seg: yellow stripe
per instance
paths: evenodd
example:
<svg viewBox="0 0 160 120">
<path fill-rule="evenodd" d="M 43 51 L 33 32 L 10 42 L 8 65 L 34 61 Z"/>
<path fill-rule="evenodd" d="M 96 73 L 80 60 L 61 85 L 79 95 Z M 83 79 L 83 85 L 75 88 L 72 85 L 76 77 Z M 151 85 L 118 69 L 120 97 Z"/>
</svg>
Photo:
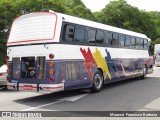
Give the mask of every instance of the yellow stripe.
<svg viewBox="0 0 160 120">
<path fill-rule="evenodd" d="M 98 68 L 101 68 L 102 69 L 104 76 L 104 78 L 105 80 L 108 74 L 109 79 L 111 79 L 111 75 L 109 71 L 108 67 L 106 63 L 106 61 L 102 56 L 99 50 L 96 48 L 96 52 L 94 53 L 93 54 L 94 57 L 98 66 Z"/>
</svg>

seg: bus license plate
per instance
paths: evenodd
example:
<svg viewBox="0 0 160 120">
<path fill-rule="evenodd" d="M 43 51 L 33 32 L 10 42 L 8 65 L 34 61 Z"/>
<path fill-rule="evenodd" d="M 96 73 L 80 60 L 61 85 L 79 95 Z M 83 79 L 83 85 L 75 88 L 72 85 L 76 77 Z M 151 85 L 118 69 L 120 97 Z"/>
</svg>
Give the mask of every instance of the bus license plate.
<svg viewBox="0 0 160 120">
<path fill-rule="evenodd" d="M 33 88 L 33 86 L 31 85 L 24 85 L 23 88 L 25 90 L 32 90 Z"/>
</svg>

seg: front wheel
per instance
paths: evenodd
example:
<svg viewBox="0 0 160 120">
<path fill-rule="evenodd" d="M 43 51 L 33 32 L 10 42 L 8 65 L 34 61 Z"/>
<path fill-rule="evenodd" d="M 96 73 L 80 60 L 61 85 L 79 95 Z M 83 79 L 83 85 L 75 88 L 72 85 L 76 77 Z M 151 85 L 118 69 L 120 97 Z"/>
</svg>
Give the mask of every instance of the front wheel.
<svg viewBox="0 0 160 120">
<path fill-rule="evenodd" d="M 143 66 L 143 75 L 141 77 L 142 79 L 146 79 L 147 77 L 147 73 L 148 69 L 146 65 L 144 68 Z"/>
<path fill-rule="evenodd" d="M 92 89 L 91 87 L 92 92 L 97 92 L 101 91 L 101 90 L 103 86 L 103 78 L 102 73 L 98 70 L 97 69 L 93 76 L 93 80 Z"/>
</svg>

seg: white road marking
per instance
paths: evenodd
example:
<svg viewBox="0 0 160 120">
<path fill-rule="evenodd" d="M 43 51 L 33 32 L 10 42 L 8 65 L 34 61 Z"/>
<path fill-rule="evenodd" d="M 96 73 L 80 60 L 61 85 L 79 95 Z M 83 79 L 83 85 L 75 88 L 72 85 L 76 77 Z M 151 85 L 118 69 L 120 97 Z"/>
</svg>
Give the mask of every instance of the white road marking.
<svg viewBox="0 0 160 120">
<path fill-rule="evenodd" d="M 72 101 L 70 102 L 75 101 L 89 94 L 81 94 L 83 95 L 79 95 L 68 97 L 66 97 L 60 100 L 68 101 Z"/>
<path fill-rule="evenodd" d="M 5 87 L 0 87 L 0 91 L 1 90 L 5 89 Z"/>
<path fill-rule="evenodd" d="M 72 102 L 77 100 L 89 94 L 81 94 L 83 95 L 78 95 L 64 98 L 57 100 L 59 101 L 49 103 L 47 104 L 41 105 L 34 107 L 33 107 L 26 109 L 20 111 L 30 111 L 34 109 L 40 108 L 51 105 L 65 101 L 69 101 Z"/>
<path fill-rule="evenodd" d="M 28 111 L 39 108 L 47 106 L 58 103 L 65 101 L 63 100 L 58 100 L 60 101 L 53 102 L 46 104 L 35 107 L 33 107 L 26 109 L 20 111 Z"/>
</svg>

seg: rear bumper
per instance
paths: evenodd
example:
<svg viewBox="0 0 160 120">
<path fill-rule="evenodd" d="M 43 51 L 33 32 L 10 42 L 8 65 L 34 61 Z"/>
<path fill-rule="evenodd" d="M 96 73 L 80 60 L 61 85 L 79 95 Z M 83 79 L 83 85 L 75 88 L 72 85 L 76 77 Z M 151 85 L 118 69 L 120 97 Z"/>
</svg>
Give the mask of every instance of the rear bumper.
<svg viewBox="0 0 160 120">
<path fill-rule="evenodd" d="M 22 91 L 30 91 L 45 92 L 54 92 L 63 91 L 64 89 L 64 83 L 58 84 L 53 84 L 55 85 L 51 84 L 28 84 L 14 83 L 7 83 L 7 88 L 11 90 Z"/>
<path fill-rule="evenodd" d="M 7 84 L 7 80 L 0 80 L 0 86 L 8 85 Z"/>
</svg>

